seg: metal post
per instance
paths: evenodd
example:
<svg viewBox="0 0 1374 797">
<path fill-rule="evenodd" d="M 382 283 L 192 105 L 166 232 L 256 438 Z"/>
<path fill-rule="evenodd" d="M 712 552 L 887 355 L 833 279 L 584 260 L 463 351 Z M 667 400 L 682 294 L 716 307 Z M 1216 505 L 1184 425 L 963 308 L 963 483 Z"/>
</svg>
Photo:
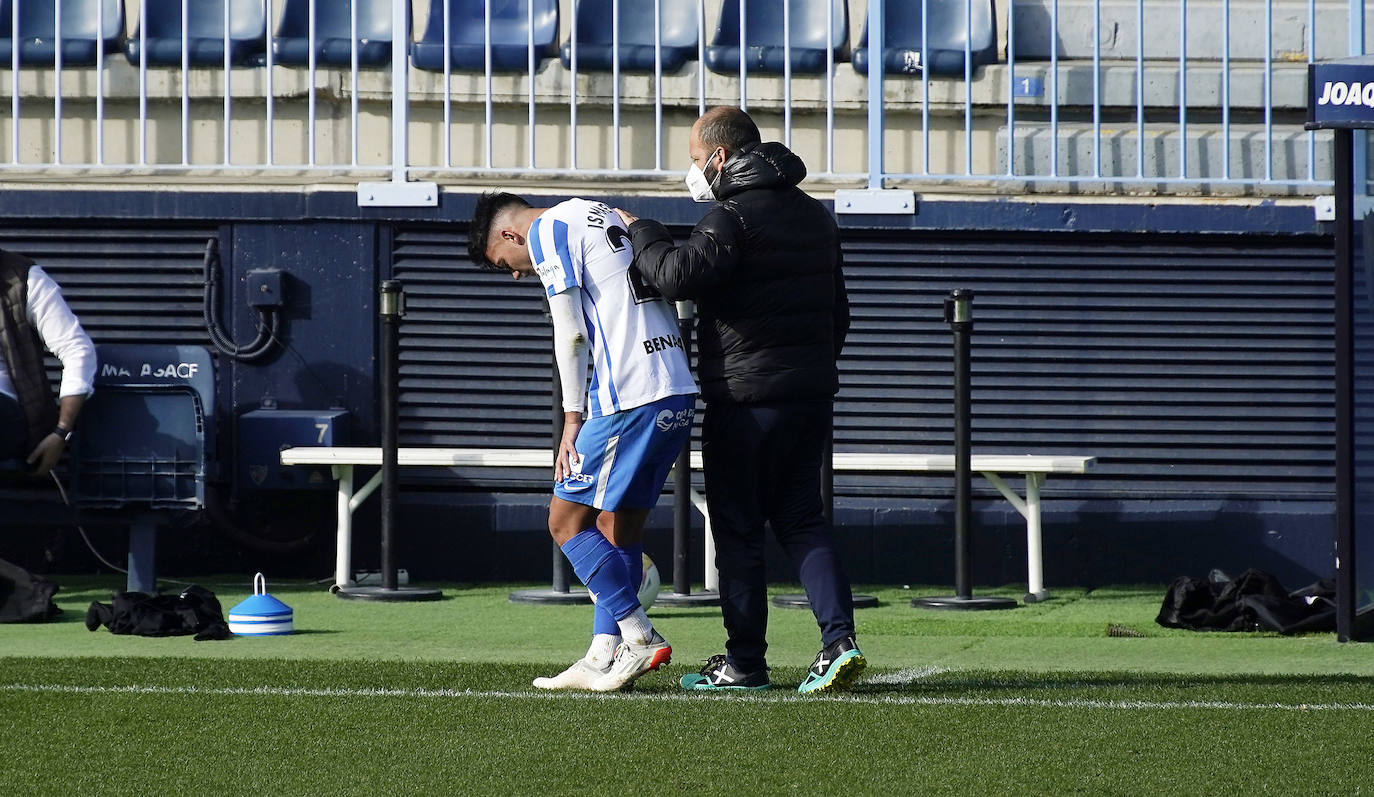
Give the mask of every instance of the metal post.
<svg viewBox="0 0 1374 797">
<path fill-rule="evenodd" d="M 135 516 L 130 522 L 129 535 L 128 567 L 127 571 L 126 588 L 127 592 L 139 592 L 152 595 L 157 594 L 155 566 L 156 536 L 158 517 L 153 513 L 146 513 Z"/>
<path fill-rule="evenodd" d="M 1355 494 L 1354 462 L 1353 311 L 1352 279 L 1353 271 L 1353 196 L 1354 192 L 1353 131 L 1348 128 L 1334 129 L 1334 184 L 1335 198 L 1334 267 L 1335 309 L 1334 325 L 1335 373 L 1335 541 L 1336 631 L 1338 641 L 1351 641 L 1356 635 L 1356 597 L 1354 500 Z"/>
<path fill-rule="evenodd" d="M 971 311 L 973 292 L 966 289 L 954 289 L 944 303 L 944 317 L 953 332 L 954 373 L 955 523 L 955 595 L 951 597 L 929 597 L 912 599 L 912 606 L 939 609 L 981 610 L 1014 608 L 1017 604 L 1011 599 L 991 597 L 977 598 L 972 596 L 971 483 L 971 365 L 970 337 L 973 325 Z"/>
<path fill-rule="evenodd" d="M 660 593 L 656 600 L 658 605 L 718 605 L 718 592 L 707 590 L 693 593 L 691 589 L 691 522 L 693 511 L 691 480 L 691 441 L 689 437 L 678 454 L 674 469 L 673 578 L 672 593 Z M 679 332 L 684 350 L 690 360 L 692 348 L 692 332 L 695 308 L 692 301 L 676 302 Z M 710 536 L 709 524 L 705 525 L 703 536 Z"/>
<path fill-rule="evenodd" d="M 867 186 L 869 190 L 881 190 L 884 186 L 884 89 L 885 2 L 870 3 L 868 11 L 868 26 L 869 30 L 867 91 L 868 111 L 867 116 L 868 132 L 868 181 Z M 924 51 L 921 59 L 927 59 Z"/>
<path fill-rule="evenodd" d="M 970 337 L 972 325 L 971 312 L 972 292 L 956 288 L 946 301 L 946 319 L 953 332 L 954 381 L 955 521 L 955 587 L 957 596 L 966 599 L 971 597 L 971 542 L 969 533 L 971 510 L 971 434 Z"/>
<path fill-rule="evenodd" d="M 399 437 L 398 432 L 399 406 L 399 327 L 404 311 L 404 296 L 402 284 L 395 280 L 385 280 L 380 287 L 378 310 L 380 321 L 379 367 L 380 375 L 380 432 L 382 453 L 380 511 L 380 563 L 382 583 L 380 587 L 350 586 L 338 588 L 336 594 L 343 598 L 389 601 L 420 601 L 437 600 L 443 596 L 439 590 L 408 587 L 403 589 L 398 586 L 394 544 L 395 530 L 395 514 L 398 504 Z"/>
<path fill-rule="evenodd" d="M 684 595 L 691 593 L 690 554 L 690 533 L 692 506 L 690 501 L 691 481 L 690 456 L 691 444 L 689 439 L 683 445 L 678 455 L 674 469 L 674 523 L 673 546 L 673 593 Z"/>
<path fill-rule="evenodd" d="M 397 578 L 394 545 L 395 512 L 398 494 L 397 480 L 398 462 L 398 361 L 398 328 L 402 311 L 403 292 L 399 281 L 389 280 L 382 283 L 380 297 L 381 342 L 380 365 L 384 377 L 381 394 L 382 487 L 380 499 L 381 521 L 381 576 L 383 589 L 396 590 Z"/>
<path fill-rule="evenodd" d="M 564 412 L 562 404 L 562 389 L 556 359 L 553 364 L 551 413 L 552 449 L 555 453 L 559 450 L 565 423 Z M 571 582 L 568 572 L 568 563 L 559 545 L 555 542 L 551 542 L 552 568 L 552 580 L 551 589 L 553 593 L 570 594 Z"/>
</svg>

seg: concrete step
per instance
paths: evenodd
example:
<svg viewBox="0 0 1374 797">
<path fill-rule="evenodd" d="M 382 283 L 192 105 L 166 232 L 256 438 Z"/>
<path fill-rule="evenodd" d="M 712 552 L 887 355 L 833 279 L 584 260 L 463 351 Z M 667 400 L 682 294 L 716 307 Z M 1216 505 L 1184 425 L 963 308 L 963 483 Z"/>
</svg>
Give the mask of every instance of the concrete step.
<svg viewBox="0 0 1374 797">
<path fill-rule="evenodd" d="M 1136 126 L 1102 125 L 1100 146 L 1090 124 L 1060 124 L 1056 136 L 1050 126 L 1039 123 L 1014 128 L 1014 173 L 1025 176 L 1093 179 L 1095 163 L 1100 160 L 1100 175 L 1143 176 L 1146 182 L 1172 180 L 1181 176 L 1180 154 L 1185 155 L 1188 179 L 1215 179 L 1220 184 L 1228 180 L 1327 181 L 1332 179 L 1331 157 L 1332 141 L 1329 131 L 1310 133 L 1289 128 L 1275 129 L 1269 138 L 1261 125 L 1233 125 L 1227 130 L 1212 124 L 1189 124 L 1182 138 L 1176 125 L 1146 125 L 1144 129 L 1144 155 L 1141 161 Z M 1006 126 L 997 131 L 997 161 L 1005 170 L 1008 142 Z M 1224 166 L 1229 159 L 1229 174 Z"/>
<path fill-rule="evenodd" d="M 1229 58 L 1263 61 L 1269 32 L 1268 48 L 1273 60 L 1307 62 L 1309 50 L 1319 59 L 1341 57 L 1348 55 L 1349 6 L 1344 2 L 1315 1 L 1312 13 L 1304 0 L 1274 0 L 1270 20 L 1266 20 L 1266 0 L 1234 0 L 1184 3 L 1180 0 L 1143 0 L 1143 25 L 1138 23 L 1137 3 L 1130 0 L 1101 0 L 1098 21 L 1100 57 L 1114 59 L 1135 58 L 1143 43 L 1138 33 L 1142 28 L 1145 59 L 1178 59 L 1180 46 L 1180 4 L 1186 9 L 1187 56 L 1221 60 L 1224 48 L 1223 19 L 1229 19 Z M 1017 59 L 1030 58 L 1049 59 L 1056 40 L 1059 58 L 1093 58 L 1095 4 L 1090 0 L 1057 0 L 1057 20 L 1052 18 L 1055 0 L 1017 0 L 1012 4 L 1014 53 Z M 1374 45 L 1374 26 L 1367 31 L 1366 52 Z"/>
</svg>

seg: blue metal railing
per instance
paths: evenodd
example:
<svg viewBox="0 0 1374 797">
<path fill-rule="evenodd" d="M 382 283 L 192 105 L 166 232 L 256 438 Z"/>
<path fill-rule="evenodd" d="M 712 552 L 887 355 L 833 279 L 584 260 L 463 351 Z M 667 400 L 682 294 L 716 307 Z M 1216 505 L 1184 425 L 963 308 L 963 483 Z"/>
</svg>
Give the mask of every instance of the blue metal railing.
<svg viewBox="0 0 1374 797">
<path fill-rule="evenodd" d="M 920 0 L 919 36 L 903 42 L 878 0 L 867 3 L 868 75 L 858 74 L 832 44 L 855 30 L 839 30 L 832 0 L 785 0 L 778 31 L 769 31 L 741 0 L 737 10 L 716 0 L 696 0 L 697 59 L 670 76 L 657 64 L 649 77 L 624 73 L 615 58 L 608 75 L 579 68 L 576 18 L 584 0 L 561 0 L 562 38 L 571 43 L 568 67 L 535 51 L 535 2 L 525 2 L 518 19 L 494 19 L 494 3 L 483 9 L 484 70 L 472 73 L 445 61 L 433 77 L 412 74 L 409 0 L 390 0 L 394 42 L 390 68 L 370 71 L 358 65 L 359 2 L 350 3 L 351 66 L 322 68 L 314 57 L 318 0 L 308 0 L 312 48 L 304 68 L 275 63 L 272 32 L 287 0 L 261 0 L 268 24 L 258 66 L 235 66 L 230 58 L 233 0 L 222 5 L 223 63 L 206 67 L 189 59 L 190 19 L 198 5 L 182 0 L 180 65 L 149 64 L 148 3 L 133 16 L 138 57 L 115 58 L 98 33 L 94 64 L 67 64 L 61 43 L 86 31 L 63 16 L 55 0 L 10 0 L 8 75 L 8 141 L 0 141 L 0 175 L 44 168 L 65 173 L 266 171 L 389 177 L 392 182 L 484 176 L 664 180 L 681 170 L 684 125 L 711 104 L 738 104 L 758 116 L 767 132 L 800 151 L 816 178 L 870 187 L 979 183 L 1019 192 L 1029 182 L 1055 191 L 1065 183 L 1161 192 L 1326 192 L 1331 184 L 1325 139 L 1305 130 L 1305 68 L 1315 60 L 1363 52 L 1366 39 L 1362 0 L 1341 7 L 1314 0 L 1237 5 L 1228 0 L 1139 0 L 1125 12 L 1096 0 L 1021 0 L 1000 6 L 1007 17 L 994 64 L 976 65 L 973 38 L 982 0 Z M 496 74 L 492 53 L 495 26 L 525 25 L 528 47 L 524 73 Z M 719 35 L 725 13 L 738 13 L 739 68 L 715 73 L 706 67 L 713 18 Z M 661 19 L 668 0 L 610 3 L 613 47 L 623 46 L 622 14 L 653 14 L 654 54 L 662 55 Z M 957 74 L 932 74 L 930 53 L 953 22 L 962 22 L 963 69 Z M 793 56 L 808 27 L 820 24 L 825 37 L 824 69 L 819 75 L 799 74 Z M 45 59 L 27 52 L 32 3 L 51 8 L 55 52 Z M 884 44 L 919 49 L 920 74 L 893 74 L 884 67 Z M 781 41 L 781 69 L 768 72 L 754 64 L 766 33 Z M 388 118 L 390 147 L 376 147 L 360 118 Z M 450 53 L 452 0 L 430 0 L 442 4 L 443 32 L 426 32 Z M 1308 30 L 1296 53 L 1288 36 L 1279 45 L 1275 28 L 1295 20 Z M 1167 52 L 1172 15 L 1151 12 L 1177 4 L 1177 54 Z M 1260 54 L 1252 38 L 1231 38 L 1262 25 Z M 1082 46 L 1078 28 L 1088 14 L 1091 46 Z M 106 4 L 97 2 L 96 31 L 106 30 Z M 431 130 L 433 146 L 415 146 L 420 128 Z M 203 112 L 216 102 L 222 107 L 215 120 Z M 626 141 L 653 138 L 626 153 Z M 1103 31 L 1126 31 L 1120 45 Z M 114 142 L 132 124 L 128 142 Z M 476 146 L 455 148 L 455 136 Z M 567 146 L 543 146 L 562 137 Z"/>
</svg>

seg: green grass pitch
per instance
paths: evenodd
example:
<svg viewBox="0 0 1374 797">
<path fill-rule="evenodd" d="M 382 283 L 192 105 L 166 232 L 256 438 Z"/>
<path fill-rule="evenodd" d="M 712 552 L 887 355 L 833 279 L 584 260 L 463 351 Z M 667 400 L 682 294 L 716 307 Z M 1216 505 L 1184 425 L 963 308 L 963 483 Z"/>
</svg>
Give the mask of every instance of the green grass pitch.
<svg viewBox="0 0 1374 797">
<path fill-rule="evenodd" d="M 90 600 L 108 600 L 115 579 L 59 579 L 64 617 L 57 623 L 0 626 L 0 733 L 5 791 L 12 794 L 717 794 L 1149 794 L 1198 793 L 1357 794 L 1374 787 L 1374 659 L 1367 644 L 1337 644 L 1331 635 L 1200 634 L 1161 629 L 1153 623 L 1164 587 L 1058 591 L 1046 602 L 1003 612 L 943 612 L 910 608 L 910 597 L 949 590 L 862 587 L 882 604 L 858 613 L 859 640 L 871 666 L 854 691 L 838 696 L 802 696 L 794 691 L 818 646 L 814 622 L 805 610 L 772 609 L 770 634 L 773 691 L 750 695 L 687 694 L 675 687 L 678 678 L 721 649 L 723 636 L 716 608 L 653 608 L 650 616 L 674 645 L 674 664 L 641 680 L 633 692 L 606 696 L 538 692 L 530 679 L 559 670 L 584 650 L 590 624 L 589 609 L 508 603 L 509 587 L 445 585 L 445 600 L 420 605 L 340 601 L 318 585 L 271 583 L 271 592 L 295 608 L 296 635 L 212 642 L 122 637 L 87 631 L 81 621 Z M 227 609 L 252 592 L 247 578 L 203 578 Z M 1012 588 L 979 594 L 1020 595 Z"/>
</svg>

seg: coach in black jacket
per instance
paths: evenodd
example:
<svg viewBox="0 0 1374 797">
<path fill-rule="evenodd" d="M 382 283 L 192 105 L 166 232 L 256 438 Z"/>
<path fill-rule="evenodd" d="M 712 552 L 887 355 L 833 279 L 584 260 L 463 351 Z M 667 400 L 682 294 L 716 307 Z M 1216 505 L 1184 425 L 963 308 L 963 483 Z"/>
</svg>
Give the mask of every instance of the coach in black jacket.
<svg viewBox="0 0 1374 797">
<path fill-rule="evenodd" d="M 821 499 L 821 465 L 830 432 L 838 377 L 836 362 L 850 324 L 838 229 L 831 212 L 796 186 L 807 174 L 802 160 L 779 142 L 761 143 L 757 126 L 741 108 L 713 107 L 694 124 L 688 144 L 693 163 L 686 182 L 695 199 L 719 202 L 700 220 L 686 243 L 678 247 L 662 224 L 623 213 L 635 252 L 634 267 L 647 285 L 672 300 L 696 300 L 698 313 L 699 379 L 706 404 L 702 443 L 707 500 L 716 546 L 728 654 L 713 658 L 702 672 L 682 679 L 688 689 L 761 689 L 769 686 L 765 659 L 767 611 L 764 557 L 765 521 L 796 564 L 821 630 L 821 651 L 801 687 L 804 692 L 844 688 L 866 665 L 855 642 L 851 591 L 824 515 Z"/>
</svg>

